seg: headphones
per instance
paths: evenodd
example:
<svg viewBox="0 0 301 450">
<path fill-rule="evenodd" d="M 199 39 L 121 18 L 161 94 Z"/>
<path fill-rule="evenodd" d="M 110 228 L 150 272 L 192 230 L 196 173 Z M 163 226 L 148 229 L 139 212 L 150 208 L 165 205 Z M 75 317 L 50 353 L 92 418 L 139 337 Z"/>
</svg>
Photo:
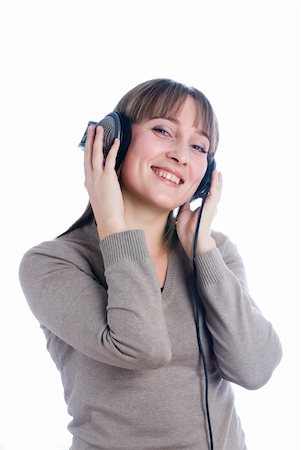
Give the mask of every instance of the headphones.
<svg viewBox="0 0 301 450">
<path fill-rule="evenodd" d="M 131 140 L 131 123 L 128 117 L 123 113 L 114 111 L 105 116 L 100 122 L 89 121 L 87 128 L 78 146 L 84 150 L 89 125 L 101 125 L 104 130 L 103 146 L 104 158 L 106 158 L 110 149 L 114 142 L 115 138 L 120 139 L 120 145 L 117 156 L 115 169 L 118 170 L 125 156 Z M 201 198 L 205 199 L 210 189 L 212 173 L 216 166 L 215 160 L 213 159 L 208 166 L 205 174 L 199 186 L 193 196 L 191 201 Z"/>
</svg>

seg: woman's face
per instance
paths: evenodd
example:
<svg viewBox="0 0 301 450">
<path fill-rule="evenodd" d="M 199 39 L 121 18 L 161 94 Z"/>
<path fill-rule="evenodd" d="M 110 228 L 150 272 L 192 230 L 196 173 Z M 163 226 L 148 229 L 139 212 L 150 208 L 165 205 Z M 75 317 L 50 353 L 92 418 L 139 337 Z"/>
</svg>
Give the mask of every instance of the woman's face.
<svg viewBox="0 0 301 450">
<path fill-rule="evenodd" d="M 204 175 L 207 167 L 207 156 L 210 143 L 208 137 L 204 132 L 201 122 L 194 126 L 196 111 L 195 100 L 189 95 L 176 117 L 148 119 L 132 125 L 132 139 L 121 169 L 121 175 L 120 179 L 124 198 L 128 201 L 139 202 L 166 211 L 170 211 L 190 200 Z"/>
</svg>

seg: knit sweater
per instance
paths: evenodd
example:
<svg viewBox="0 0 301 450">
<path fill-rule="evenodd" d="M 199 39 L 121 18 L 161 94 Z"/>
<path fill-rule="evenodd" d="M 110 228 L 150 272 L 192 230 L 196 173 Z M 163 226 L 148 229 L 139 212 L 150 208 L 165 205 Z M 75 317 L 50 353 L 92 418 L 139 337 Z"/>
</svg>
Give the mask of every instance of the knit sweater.
<svg viewBox="0 0 301 450">
<path fill-rule="evenodd" d="M 88 224 L 56 239 L 39 244 L 25 254 L 20 264 L 20 282 L 30 307 L 45 333 L 48 349 L 61 375 L 68 412 L 73 417 L 68 427 L 73 436 L 71 450 L 178 450 L 205 450 L 210 447 L 206 420 L 204 372 L 196 337 L 193 274 L 192 265 L 178 240 L 169 255 L 166 281 L 162 293 L 147 247 L 143 230 L 132 230 L 111 235 L 100 242 L 95 225 Z M 277 335 L 251 298 L 248 290 L 243 263 L 233 243 L 224 234 L 212 232 L 218 247 L 196 257 L 197 282 L 205 313 L 206 328 L 201 320 L 200 335 L 207 363 L 209 387 L 208 396 L 215 450 L 242 450 L 246 448 L 244 435 L 235 408 L 231 381 L 249 389 L 257 389 L 266 383 L 281 358 L 281 346 Z"/>
</svg>

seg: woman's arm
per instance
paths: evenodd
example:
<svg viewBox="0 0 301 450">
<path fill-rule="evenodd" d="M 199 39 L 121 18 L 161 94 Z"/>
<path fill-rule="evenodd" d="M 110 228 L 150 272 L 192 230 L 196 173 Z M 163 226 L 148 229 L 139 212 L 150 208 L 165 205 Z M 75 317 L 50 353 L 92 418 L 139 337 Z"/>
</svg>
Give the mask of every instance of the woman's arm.
<svg viewBox="0 0 301 450">
<path fill-rule="evenodd" d="M 218 248 L 209 251 L 197 256 L 195 262 L 197 270 L 198 286 L 206 313 L 206 323 L 211 334 L 213 342 L 213 347 L 219 369 L 223 378 L 238 384 L 248 389 L 256 389 L 264 385 L 271 376 L 273 371 L 281 359 L 282 351 L 279 339 L 272 326 L 264 317 L 250 296 L 248 289 L 243 262 L 234 245 L 227 237 L 219 233 L 212 233 Z"/>
<path fill-rule="evenodd" d="M 152 263 L 147 250 L 143 230 L 132 230 L 112 235 L 100 242 L 99 264 L 104 266 L 107 286 L 102 285 L 96 277 L 85 254 L 85 249 L 77 243 L 60 239 L 43 243 L 35 247 L 25 254 L 20 266 L 20 281 L 26 298 L 33 313 L 40 323 L 65 342 L 79 351 L 92 358 L 111 365 L 129 369 L 152 369 L 168 363 L 171 358 L 171 349 L 162 307 L 161 294 Z"/>
</svg>

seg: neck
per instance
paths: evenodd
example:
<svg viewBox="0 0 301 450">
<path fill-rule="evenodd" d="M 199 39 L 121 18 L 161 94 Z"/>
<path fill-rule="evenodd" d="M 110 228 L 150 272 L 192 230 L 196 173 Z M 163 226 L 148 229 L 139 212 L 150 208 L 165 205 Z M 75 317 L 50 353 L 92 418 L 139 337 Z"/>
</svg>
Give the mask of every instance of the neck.
<svg viewBox="0 0 301 450">
<path fill-rule="evenodd" d="M 141 229 L 144 231 L 147 245 L 151 256 L 159 256 L 167 252 L 167 248 L 164 242 L 164 232 L 169 212 L 164 211 L 160 211 L 141 205 L 133 205 L 125 201 L 125 216 L 127 225 L 132 229 Z"/>
</svg>

